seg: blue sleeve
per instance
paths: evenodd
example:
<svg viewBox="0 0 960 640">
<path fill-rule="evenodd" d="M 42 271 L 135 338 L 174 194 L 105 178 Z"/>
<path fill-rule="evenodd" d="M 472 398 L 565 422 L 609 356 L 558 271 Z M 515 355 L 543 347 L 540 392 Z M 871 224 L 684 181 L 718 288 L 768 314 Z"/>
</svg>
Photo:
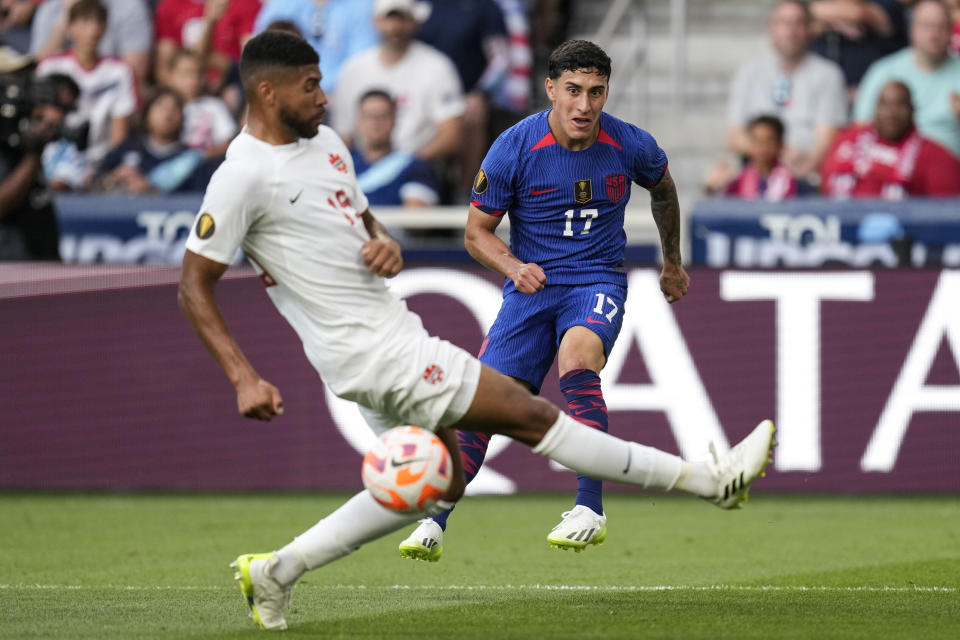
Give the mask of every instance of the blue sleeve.
<svg viewBox="0 0 960 640">
<path fill-rule="evenodd" d="M 661 179 L 665 173 L 667 166 L 667 158 L 665 152 L 659 146 L 651 134 L 637 127 L 634 131 L 636 144 L 633 167 L 634 173 L 633 179 L 639 185 L 647 189 L 654 187 Z"/>
<path fill-rule="evenodd" d="M 518 145 L 513 136 L 504 134 L 497 138 L 488 152 L 474 181 L 472 193 L 471 204 L 486 213 L 496 216 L 502 215 L 513 206 L 514 191 L 518 159 Z"/>
</svg>

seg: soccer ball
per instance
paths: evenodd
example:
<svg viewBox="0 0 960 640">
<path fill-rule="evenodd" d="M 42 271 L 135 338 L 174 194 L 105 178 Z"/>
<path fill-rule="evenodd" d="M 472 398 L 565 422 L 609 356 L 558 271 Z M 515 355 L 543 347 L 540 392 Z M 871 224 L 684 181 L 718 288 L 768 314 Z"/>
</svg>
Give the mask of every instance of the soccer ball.
<svg viewBox="0 0 960 640">
<path fill-rule="evenodd" d="M 435 507 L 438 499 L 451 486 L 453 466 L 450 454 L 444 444 L 435 434 L 416 426 L 392 428 L 384 433 L 365 456 L 362 465 L 362 477 L 364 485 L 377 502 L 392 510 L 403 513 L 427 512 Z"/>
</svg>

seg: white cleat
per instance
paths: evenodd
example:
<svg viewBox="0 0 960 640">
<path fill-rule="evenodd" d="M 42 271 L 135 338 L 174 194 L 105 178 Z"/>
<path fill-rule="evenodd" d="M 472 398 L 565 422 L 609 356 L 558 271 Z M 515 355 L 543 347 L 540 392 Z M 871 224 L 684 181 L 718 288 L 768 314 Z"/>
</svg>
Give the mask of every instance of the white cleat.
<svg viewBox="0 0 960 640">
<path fill-rule="evenodd" d="M 718 487 L 714 496 L 705 498 L 724 509 L 739 508 L 740 503 L 749 499 L 749 488 L 756 479 L 765 475 L 765 469 L 772 461 L 773 448 L 776 443 L 774 439 L 775 426 L 771 420 L 764 420 L 747 436 L 722 457 L 718 457 L 712 441 L 709 446 L 713 459 L 712 466 Z"/>
<path fill-rule="evenodd" d="M 250 612 L 250 616 L 261 628 L 269 630 L 285 630 L 287 626 L 283 613 L 289 607 L 292 595 L 292 586 L 283 586 L 273 578 L 272 571 L 278 560 L 272 552 L 265 554 L 247 554 L 239 556 L 230 566 L 236 570 L 234 576 L 238 583 Z"/>
<path fill-rule="evenodd" d="M 589 545 L 601 545 L 607 537 L 606 515 L 596 513 L 591 509 L 583 505 L 576 505 L 573 509 L 562 514 L 563 520 L 553 528 L 547 536 L 547 540 L 551 547 L 564 550 L 571 549 L 579 553 Z"/>
<path fill-rule="evenodd" d="M 430 518 L 424 518 L 419 521 L 420 525 L 412 532 L 410 536 L 401 542 L 398 548 L 401 557 L 432 562 L 437 562 L 443 554 L 443 531 L 439 525 Z"/>
</svg>

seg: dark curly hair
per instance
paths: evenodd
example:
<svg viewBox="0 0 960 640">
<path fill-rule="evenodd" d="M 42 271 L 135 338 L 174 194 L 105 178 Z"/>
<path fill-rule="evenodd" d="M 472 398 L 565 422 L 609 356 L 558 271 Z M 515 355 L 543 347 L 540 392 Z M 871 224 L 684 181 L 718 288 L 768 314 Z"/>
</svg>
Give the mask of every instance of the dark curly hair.
<svg viewBox="0 0 960 640">
<path fill-rule="evenodd" d="M 576 71 L 581 70 L 594 71 L 600 76 L 609 79 L 611 74 L 611 59 L 597 44 L 584 40 L 568 40 L 557 47 L 551 54 L 548 61 L 548 76 L 555 81 L 566 71 Z"/>
<path fill-rule="evenodd" d="M 269 30 L 256 35 L 247 42 L 243 49 L 239 66 L 241 79 L 246 88 L 258 76 L 265 72 L 284 68 L 289 69 L 319 63 L 319 56 L 311 45 L 301 38 L 286 32 L 274 30 Z"/>
</svg>

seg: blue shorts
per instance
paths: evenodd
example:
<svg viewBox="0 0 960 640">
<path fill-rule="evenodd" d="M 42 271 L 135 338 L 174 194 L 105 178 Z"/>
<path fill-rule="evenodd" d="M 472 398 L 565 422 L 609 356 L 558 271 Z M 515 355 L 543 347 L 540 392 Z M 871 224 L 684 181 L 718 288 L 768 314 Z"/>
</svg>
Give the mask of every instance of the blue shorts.
<svg viewBox="0 0 960 640">
<path fill-rule="evenodd" d="M 478 356 L 480 361 L 502 373 L 529 383 L 538 391 L 555 358 L 562 337 L 570 327 L 583 326 L 595 332 L 602 339 L 605 355 L 608 356 L 621 329 L 626 291 L 625 287 L 608 283 L 587 285 L 551 285 L 533 295 L 512 291 L 505 296 L 497 317 L 484 341 Z"/>
</svg>

